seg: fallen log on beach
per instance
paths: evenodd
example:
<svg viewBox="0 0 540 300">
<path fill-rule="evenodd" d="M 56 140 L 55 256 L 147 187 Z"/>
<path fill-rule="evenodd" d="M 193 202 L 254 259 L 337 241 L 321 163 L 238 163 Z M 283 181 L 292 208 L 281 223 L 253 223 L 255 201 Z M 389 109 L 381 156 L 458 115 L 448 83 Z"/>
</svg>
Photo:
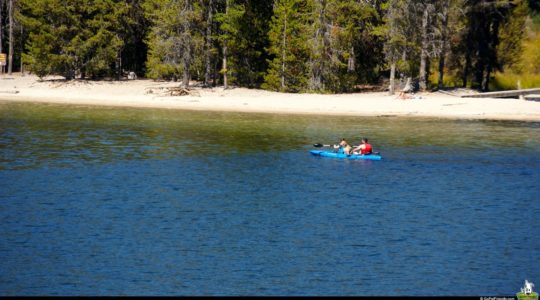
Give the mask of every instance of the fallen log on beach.
<svg viewBox="0 0 540 300">
<path fill-rule="evenodd" d="M 186 88 L 178 87 L 170 87 L 168 88 L 167 89 L 167 93 L 171 94 L 169 95 L 172 96 L 183 96 L 190 95 L 190 91 Z"/>
<path fill-rule="evenodd" d="M 479 93 L 475 94 L 461 95 L 462 98 L 499 98 L 514 97 L 525 96 L 531 94 L 540 94 L 540 88 L 533 88 L 529 89 L 523 89 L 503 91 L 489 92 Z"/>
<path fill-rule="evenodd" d="M 187 88 L 179 87 L 153 87 L 151 88 L 147 88 L 146 94 L 157 94 L 161 96 L 187 96 L 191 95 L 192 96 L 200 96 L 197 90 L 191 90 Z"/>
<path fill-rule="evenodd" d="M 538 101 L 540 101 L 540 94 L 529 94 L 531 95 L 527 95 L 523 98 L 525 98 L 525 100 Z"/>
</svg>

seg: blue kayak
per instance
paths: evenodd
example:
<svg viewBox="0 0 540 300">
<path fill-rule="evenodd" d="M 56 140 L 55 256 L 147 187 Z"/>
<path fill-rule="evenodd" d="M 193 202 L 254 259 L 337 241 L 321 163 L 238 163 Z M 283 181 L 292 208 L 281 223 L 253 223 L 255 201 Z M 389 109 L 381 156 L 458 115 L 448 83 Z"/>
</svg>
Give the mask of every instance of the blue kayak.
<svg viewBox="0 0 540 300">
<path fill-rule="evenodd" d="M 311 150 L 310 153 L 315 156 L 328 157 L 332 158 L 347 159 L 356 160 L 360 159 L 361 160 L 380 160 L 383 158 L 378 154 L 357 155 L 353 154 L 349 155 L 343 153 L 339 153 L 328 151 L 315 150 Z"/>
</svg>

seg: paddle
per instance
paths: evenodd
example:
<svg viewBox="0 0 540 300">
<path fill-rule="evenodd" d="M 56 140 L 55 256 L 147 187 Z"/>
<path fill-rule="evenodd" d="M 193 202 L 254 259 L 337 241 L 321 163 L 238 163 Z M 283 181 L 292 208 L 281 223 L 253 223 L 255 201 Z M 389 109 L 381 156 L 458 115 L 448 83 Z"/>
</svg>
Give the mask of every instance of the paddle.
<svg viewBox="0 0 540 300">
<path fill-rule="evenodd" d="M 313 146 L 318 148 L 323 147 L 329 147 L 334 145 L 329 145 L 317 143 L 315 144 L 313 144 Z"/>
<path fill-rule="evenodd" d="M 315 143 L 317 144 L 313 144 L 313 146 L 318 148 L 323 147 L 329 147 L 334 146 L 336 145 L 331 145 L 325 144 Z M 354 148 L 358 146 L 350 146 Z"/>
</svg>

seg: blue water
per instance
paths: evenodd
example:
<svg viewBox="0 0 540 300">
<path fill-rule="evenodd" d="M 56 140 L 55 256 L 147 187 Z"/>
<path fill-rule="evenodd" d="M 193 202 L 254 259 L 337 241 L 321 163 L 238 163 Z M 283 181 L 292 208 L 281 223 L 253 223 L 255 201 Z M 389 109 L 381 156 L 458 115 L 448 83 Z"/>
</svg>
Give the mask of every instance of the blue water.
<svg viewBox="0 0 540 300">
<path fill-rule="evenodd" d="M 525 279 L 540 284 L 540 200 L 540 123 L 382 118 L 349 118 L 275 115 L 253 115 L 150 110 L 138 110 L 10 104 L 0 106 L 0 295 L 516 295 Z M 309 156 L 312 143 L 331 143 L 343 136 L 355 141 L 361 131 L 383 155 L 383 161 L 347 161 Z"/>
</svg>

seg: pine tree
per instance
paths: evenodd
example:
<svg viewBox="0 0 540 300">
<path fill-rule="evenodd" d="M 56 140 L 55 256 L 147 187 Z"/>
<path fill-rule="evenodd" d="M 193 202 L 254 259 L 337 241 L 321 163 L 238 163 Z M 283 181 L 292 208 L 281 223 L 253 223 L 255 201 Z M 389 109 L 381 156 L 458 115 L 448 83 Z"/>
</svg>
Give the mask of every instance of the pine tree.
<svg viewBox="0 0 540 300">
<path fill-rule="evenodd" d="M 88 76 L 95 78 L 114 74 L 114 66 L 123 42 L 116 33 L 118 26 L 117 22 L 121 4 L 111 0 L 92 1 L 88 0 L 80 0 L 67 2 L 58 0 L 21 0 L 21 13 L 19 17 L 24 26 L 30 30 L 29 38 L 26 45 L 27 53 L 23 56 L 25 61 L 29 63 L 30 69 L 40 77 L 52 74 L 62 75 L 67 79 L 72 79 L 79 75 L 82 79 Z"/>
<path fill-rule="evenodd" d="M 330 42 L 328 29 L 329 25 L 327 22 L 326 11 L 328 3 L 327 0 L 314 0 L 313 22 L 311 26 L 311 36 L 310 40 L 311 56 L 309 62 L 310 72 L 309 89 L 312 91 L 323 91 L 326 77 L 329 72 L 331 57 L 329 46 Z"/>
<path fill-rule="evenodd" d="M 420 55 L 419 78 L 419 85 L 421 90 L 425 91 L 427 87 L 428 67 L 428 61 L 430 57 L 429 53 L 430 43 L 430 33 L 432 17 L 435 7 L 431 1 L 425 0 L 418 2 L 419 9 L 417 10 L 421 11 L 421 24 L 420 31 L 421 35 L 420 40 Z"/>
<path fill-rule="evenodd" d="M 14 30 L 14 0 L 9 0 L 8 4 L 8 8 L 9 30 L 9 41 L 8 64 L 8 74 L 10 75 L 12 74 L 13 64 L 14 40 L 13 34 Z"/>
<path fill-rule="evenodd" d="M 209 0 L 204 6 L 206 10 L 205 15 L 207 16 L 205 22 L 205 30 L 204 60 L 205 69 L 204 72 L 204 86 L 210 86 L 210 81 L 212 74 L 212 61 L 215 51 L 213 35 L 214 24 L 215 6 L 215 0 Z"/>
<path fill-rule="evenodd" d="M 117 30 L 118 37 L 124 42 L 120 50 L 120 56 L 117 60 L 117 76 L 122 75 L 124 70 L 136 72 L 140 76 L 144 76 L 146 57 L 147 59 L 147 44 L 144 42 L 148 33 L 149 22 L 145 17 L 143 7 L 144 0 L 115 0 L 121 4 L 117 13 L 119 24 Z"/>
<path fill-rule="evenodd" d="M 446 54 L 448 50 L 449 24 L 450 12 L 450 0 L 443 0 L 440 4 L 440 8 L 441 10 L 439 14 L 440 28 L 440 41 L 438 50 L 439 54 L 438 73 L 439 73 L 437 86 L 440 90 L 443 86 L 445 62 Z"/>
<path fill-rule="evenodd" d="M 512 2 L 499 0 L 485 0 L 475 1 L 469 0 L 465 2 L 467 19 L 465 35 L 462 40 L 462 49 L 465 63 L 462 69 L 462 80 L 463 86 L 466 86 L 471 78 L 471 87 L 486 91 L 489 89 L 489 83 L 493 72 L 500 69 L 497 56 L 497 49 L 500 41 L 499 36 L 500 29 L 508 19 L 514 6 Z"/>
<path fill-rule="evenodd" d="M 381 20 L 377 10 L 380 6 L 376 3 L 371 3 L 367 1 L 337 0 L 317 0 L 305 3 L 302 13 L 297 11 L 298 4 L 293 1 L 276 1 L 274 8 L 274 16 L 272 20 L 270 35 L 271 44 L 270 51 L 275 57 L 271 63 L 266 79 L 265 87 L 277 90 L 290 90 L 288 71 L 290 64 L 301 65 L 302 74 L 295 74 L 295 78 L 304 80 L 293 90 L 303 90 L 329 92 L 341 92 L 351 90 L 360 78 L 365 79 L 377 77 L 373 75 L 376 64 L 377 55 L 373 55 L 373 50 L 380 48 L 380 39 L 373 33 Z M 290 56 L 290 52 L 303 54 Z M 287 48 L 299 43 L 292 50 Z M 356 68 L 358 63 L 365 68 Z M 298 19 L 293 16 L 303 16 Z"/>
<path fill-rule="evenodd" d="M 405 29 L 411 27 L 407 27 L 407 16 L 409 9 L 409 4 L 407 1 L 395 0 L 391 0 L 382 8 L 386 10 L 386 12 L 384 19 L 385 21 L 384 25 L 378 27 L 375 33 L 385 37 L 384 50 L 386 60 L 390 65 L 390 84 L 389 91 L 390 95 L 394 94 L 396 88 L 395 77 L 398 63 L 401 57 L 403 57 L 406 51 L 409 37 Z"/>
<path fill-rule="evenodd" d="M 384 63 L 383 40 L 377 33 L 377 28 L 383 24 L 382 4 L 381 1 L 349 1 L 342 1 L 337 18 L 337 22 L 344 28 L 342 40 L 346 43 L 342 46 L 346 50 L 343 57 L 347 62 L 347 73 L 353 75 L 351 84 L 358 83 L 377 83 L 380 75 L 379 70 Z"/>
<path fill-rule="evenodd" d="M 308 69 L 307 62 L 310 52 L 307 44 L 309 29 L 308 19 L 309 15 L 312 11 L 312 2 L 300 0 L 276 0 L 274 3 L 274 14 L 271 21 L 268 35 L 270 44 L 267 52 L 275 58 L 269 61 L 269 67 L 263 87 L 267 89 L 286 92 L 296 92 L 303 91 L 307 88 L 308 74 Z"/>
<path fill-rule="evenodd" d="M 250 87 L 258 87 L 264 80 L 264 76 L 268 67 L 269 54 L 265 51 L 269 46 L 269 40 L 268 35 L 273 5 L 272 1 L 242 0 L 245 12 L 238 21 L 238 31 L 235 39 L 236 41 L 231 53 L 234 57 L 236 74 L 235 82 L 239 85 Z"/>
<path fill-rule="evenodd" d="M 229 60 L 232 56 L 230 54 L 231 50 L 234 46 L 239 30 L 239 21 L 245 12 L 244 6 L 235 2 L 235 0 L 225 0 L 223 12 L 216 14 L 216 21 L 220 24 L 219 26 L 220 32 L 217 37 L 221 43 L 223 60 L 221 73 L 223 74 L 223 80 L 224 88 L 227 89 L 229 84 L 229 79 L 234 82 L 234 62 Z M 232 74 L 233 78 L 229 78 Z"/>
<path fill-rule="evenodd" d="M 501 70 L 508 70 L 517 73 L 522 72 L 520 62 L 523 49 L 523 42 L 525 39 L 525 23 L 528 12 L 527 1 L 523 0 L 517 0 L 513 8 L 507 19 L 500 28 L 499 35 L 499 43 L 496 50 L 497 52 L 498 64 Z"/>
<path fill-rule="evenodd" d="M 372 70 L 382 56 L 375 53 L 382 48 L 376 45 L 382 41 L 375 37 L 375 30 L 381 20 L 377 10 L 379 6 L 376 2 L 345 0 L 328 1 L 325 9 L 326 31 L 325 35 L 328 43 L 324 50 L 327 57 L 323 79 L 324 90 L 332 92 L 344 92 L 352 90 L 359 81 L 365 82 L 375 77 Z"/>
<path fill-rule="evenodd" d="M 152 21 L 152 25 L 150 31 L 147 41 L 149 47 L 147 65 L 147 76 L 153 78 L 176 79 L 181 77 L 183 86 L 188 88 L 191 77 L 191 70 L 195 55 L 194 53 L 196 44 L 200 44 L 203 37 L 198 32 L 198 26 L 201 16 L 201 12 L 200 7 L 196 5 L 193 0 L 147 0 L 144 4 L 145 13 L 148 19 Z"/>
<path fill-rule="evenodd" d="M 3 53 L 3 12 L 5 0 L 0 0 L 0 53 Z"/>
</svg>

